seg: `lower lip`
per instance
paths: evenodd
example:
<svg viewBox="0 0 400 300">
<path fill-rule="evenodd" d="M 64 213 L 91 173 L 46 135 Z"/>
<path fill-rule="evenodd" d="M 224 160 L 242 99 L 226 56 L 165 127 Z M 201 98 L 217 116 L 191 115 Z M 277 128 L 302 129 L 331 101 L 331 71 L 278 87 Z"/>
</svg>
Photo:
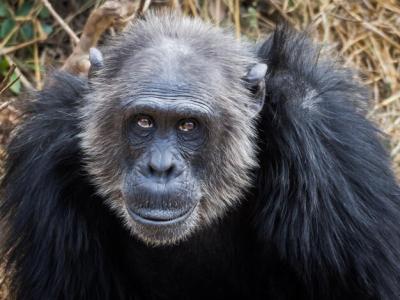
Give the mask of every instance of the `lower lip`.
<svg viewBox="0 0 400 300">
<path fill-rule="evenodd" d="M 195 204 L 194 206 L 187 211 L 182 215 L 176 218 L 168 220 L 157 220 L 145 218 L 136 213 L 132 210 L 128 208 L 128 212 L 132 219 L 142 224 L 147 225 L 165 226 L 170 225 L 174 225 L 183 221 L 187 219 L 191 214 L 196 206 Z"/>
</svg>

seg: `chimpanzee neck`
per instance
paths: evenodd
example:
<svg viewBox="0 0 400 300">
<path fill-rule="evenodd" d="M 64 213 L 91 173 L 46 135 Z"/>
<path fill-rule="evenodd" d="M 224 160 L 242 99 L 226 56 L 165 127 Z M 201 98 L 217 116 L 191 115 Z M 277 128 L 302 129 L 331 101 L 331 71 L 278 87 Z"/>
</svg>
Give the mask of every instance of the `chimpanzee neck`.
<svg viewBox="0 0 400 300">
<path fill-rule="evenodd" d="M 191 299 L 209 299 L 216 297 L 226 298 L 245 297 L 251 296 L 247 291 L 253 291 L 253 296 L 257 298 L 265 298 L 272 290 L 263 288 L 273 281 L 267 275 L 273 268 L 278 270 L 274 273 L 277 277 L 284 276 L 293 276 L 292 272 L 281 265 L 277 268 L 278 260 L 272 250 L 260 245 L 252 228 L 249 209 L 236 209 L 223 219 L 195 233 L 187 240 L 171 246 L 153 247 L 147 245 L 133 237 L 126 230 L 118 233 L 123 236 L 114 236 L 115 243 L 109 254 L 113 265 L 120 266 L 115 275 L 125 284 L 121 286 L 131 286 L 132 290 L 139 290 L 145 299 L 185 299 L 185 295 L 191 295 Z M 265 267 L 260 267 L 258 261 L 265 261 Z M 199 290 L 199 295 L 193 295 L 192 290 Z"/>
</svg>

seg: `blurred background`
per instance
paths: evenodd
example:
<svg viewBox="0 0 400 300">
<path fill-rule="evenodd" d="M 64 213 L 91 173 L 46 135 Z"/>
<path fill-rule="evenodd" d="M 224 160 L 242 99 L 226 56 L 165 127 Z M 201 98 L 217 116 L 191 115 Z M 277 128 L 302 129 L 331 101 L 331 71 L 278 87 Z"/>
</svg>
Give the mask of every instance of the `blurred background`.
<svg viewBox="0 0 400 300">
<path fill-rule="evenodd" d="M 102 44 L 111 35 L 117 34 L 125 24 L 146 10 L 163 7 L 168 7 L 178 10 L 187 15 L 198 16 L 219 26 L 230 26 L 238 38 L 261 39 L 270 33 L 278 22 L 285 21 L 299 30 L 307 29 L 314 40 L 335 51 L 339 62 L 358 71 L 360 78 L 371 90 L 371 105 L 369 116 L 387 136 L 387 146 L 393 159 L 393 164 L 396 174 L 400 179 L 400 0 L 360 0 L 348 1 L 334 0 L 306 1 L 294 0 L 165 0 L 142 1 L 126 0 L 90 1 L 74 0 L 65 1 L 33 0 L 0 0 L 0 177 L 5 154 L 4 147 L 12 129 L 20 118 L 15 102 L 27 92 L 42 89 L 46 76 L 46 71 L 63 66 L 73 51 L 77 49 L 77 44 L 84 28 L 90 36 L 100 33 L 85 26 L 91 13 L 105 5 L 111 5 L 99 16 L 108 20 L 103 23 L 99 22 L 102 34 L 98 44 Z M 116 13 L 124 16 L 115 17 L 115 5 L 125 6 L 125 11 Z M 0 293 L 0 299 L 5 299 L 4 289 Z"/>
</svg>

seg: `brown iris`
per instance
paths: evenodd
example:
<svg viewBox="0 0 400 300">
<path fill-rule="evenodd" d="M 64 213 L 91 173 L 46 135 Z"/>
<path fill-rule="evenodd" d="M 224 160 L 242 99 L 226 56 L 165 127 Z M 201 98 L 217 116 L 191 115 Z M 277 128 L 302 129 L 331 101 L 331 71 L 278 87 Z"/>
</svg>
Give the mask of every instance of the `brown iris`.
<svg viewBox="0 0 400 300">
<path fill-rule="evenodd" d="M 189 132 L 195 129 L 196 125 L 196 122 L 192 119 L 183 119 L 185 120 L 181 120 L 178 127 L 179 130 L 185 132 Z"/>
<path fill-rule="evenodd" d="M 149 128 L 153 127 L 153 122 L 151 118 L 147 116 L 142 116 L 138 117 L 137 121 L 137 125 L 143 128 Z"/>
</svg>

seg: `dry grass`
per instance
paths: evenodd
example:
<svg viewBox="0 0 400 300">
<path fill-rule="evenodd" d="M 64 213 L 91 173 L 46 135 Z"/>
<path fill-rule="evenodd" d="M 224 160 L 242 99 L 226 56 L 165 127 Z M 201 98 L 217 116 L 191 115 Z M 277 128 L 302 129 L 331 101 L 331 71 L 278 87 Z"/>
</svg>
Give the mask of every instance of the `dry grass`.
<svg viewBox="0 0 400 300">
<path fill-rule="evenodd" d="M 316 40 L 335 49 L 343 59 L 343 63 L 358 70 L 364 83 L 371 87 L 373 104 L 369 115 L 390 138 L 389 146 L 396 174 L 400 179 L 400 5 L 398 0 L 366 0 L 360 1 L 320 0 L 321 1 L 301 0 L 240 1 L 236 0 L 180 0 L 181 8 L 184 13 L 198 16 L 224 26 L 228 24 L 233 26 L 238 38 L 242 35 L 258 38 L 273 30 L 277 21 L 284 20 L 299 29 L 308 29 Z M 27 45 L 12 45 L 13 48 L 8 48 L 7 59 L 16 63 L 23 85 L 27 87 L 41 87 L 43 82 L 43 65 L 60 65 L 59 62 L 65 59 L 71 51 L 72 41 L 68 41 L 68 34 L 54 21 L 55 34 L 45 37 L 39 35 Z M 84 1 L 85 5 L 76 5 L 83 1 L 71 1 L 69 9 L 63 9 L 61 15 L 78 36 L 88 12 L 87 8 L 96 1 Z M 4 153 L 3 147 L 10 129 L 16 121 L 16 112 L 11 103 L 7 108 L 0 111 L 0 160 Z M 24 68 L 21 60 L 33 60 L 33 69 Z M 3 95 L 3 101 L 13 100 L 9 96 Z M 27 58 L 27 48 L 31 50 L 32 56 Z M 54 5 L 57 11 L 56 1 L 51 1 Z M 0 54 L 2 49 L 3 45 L 0 41 Z"/>
</svg>

